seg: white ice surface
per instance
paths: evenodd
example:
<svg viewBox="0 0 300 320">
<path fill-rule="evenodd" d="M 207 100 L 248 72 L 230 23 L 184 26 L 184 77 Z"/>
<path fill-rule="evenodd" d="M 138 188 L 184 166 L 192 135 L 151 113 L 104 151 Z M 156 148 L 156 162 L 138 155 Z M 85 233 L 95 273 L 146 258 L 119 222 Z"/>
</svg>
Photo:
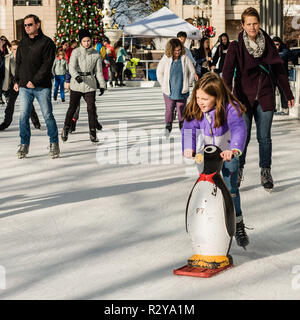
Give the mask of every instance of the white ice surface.
<svg viewBox="0 0 300 320">
<path fill-rule="evenodd" d="M 285 115 L 275 115 L 273 126 L 273 161 L 272 172 L 276 187 L 271 195 L 260 187 L 260 172 L 258 166 L 258 145 L 253 130 L 241 190 L 242 206 L 246 225 L 255 229 L 247 231 L 251 242 L 246 251 L 237 246 L 234 239 L 231 251 L 235 267 L 209 279 L 173 276 L 173 269 L 182 266 L 192 254 L 191 244 L 185 231 L 185 206 L 190 190 L 194 183 L 196 171 L 190 164 L 178 163 L 181 148 L 177 138 L 173 144 L 171 155 L 177 154 L 176 160 L 168 164 L 168 154 L 160 155 L 157 163 L 127 164 L 102 164 L 96 161 L 96 152 L 109 144 L 91 145 L 88 135 L 86 105 L 82 102 L 81 115 L 76 134 L 71 135 L 67 143 L 60 143 L 61 155 L 59 159 L 50 159 L 47 148 L 48 140 L 43 119 L 41 131 L 33 129 L 29 157 L 25 159 L 17 160 L 19 106 L 17 102 L 14 120 L 10 128 L 0 134 L 0 265 L 5 272 L 6 289 L 0 289 L 0 299 L 300 299 L 300 228 L 300 122 Z M 118 136 L 119 120 L 127 121 L 130 134 L 129 154 L 134 155 L 133 145 L 139 141 L 134 138 L 134 130 L 143 129 L 141 141 L 150 141 L 150 129 L 157 129 L 155 134 L 164 128 L 164 104 L 160 88 L 113 88 L 97 99 L 97 110 L 104 128 L 100 138 L 111 129 Z M 54 112 L 60 133 L 69 99 L 68 94 L 65 103 L 53 102 Z M 181 138 L 176 120 L 172 136 Z M 153 146 L 165 141 L 154 138 Z M 0 122 L 3 118 L 3 106 L 0 106 Z M 114 150 L 113 141 L 109 141 L 110 150 Z"/>
</svg>

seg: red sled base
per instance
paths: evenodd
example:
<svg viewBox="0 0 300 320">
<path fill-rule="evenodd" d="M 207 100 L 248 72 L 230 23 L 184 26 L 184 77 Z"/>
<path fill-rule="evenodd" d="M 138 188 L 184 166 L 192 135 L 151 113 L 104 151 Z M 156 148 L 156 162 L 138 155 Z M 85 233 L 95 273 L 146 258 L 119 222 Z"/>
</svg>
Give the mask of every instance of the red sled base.
<svg viewBox="0 0 300 320">
<path fill-rule="evenodd" d="M 223 271 L 232 267 L 233 267 L 233 264 L 230 264 L 226 266 L 221 268 L 213 269 L 201 268 L 197 267 L 193 267 L 186 265 L 177 269 L 173 270 L 173 274 L 175 275 L 188 276 L 198 277 L 207 278 L 211 277 Z"/>
</svg>

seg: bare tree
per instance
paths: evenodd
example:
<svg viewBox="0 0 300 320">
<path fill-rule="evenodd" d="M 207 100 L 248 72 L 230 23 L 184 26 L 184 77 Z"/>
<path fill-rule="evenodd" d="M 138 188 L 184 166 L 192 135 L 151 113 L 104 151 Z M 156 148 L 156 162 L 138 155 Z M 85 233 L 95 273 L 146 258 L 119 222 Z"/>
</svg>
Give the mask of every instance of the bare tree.
<svg viewBox="0 0 300 320">
<path fill-rule="evenodd" d="M 116 13 L 114 17 L 114 23 L 120 24 L 121 28 L 124 22 L 131 23 L 152 13 L 158 10 L 169 3 L 167 0 L 111 0 L 111 7 L 116 9 Z"/>
</svg>

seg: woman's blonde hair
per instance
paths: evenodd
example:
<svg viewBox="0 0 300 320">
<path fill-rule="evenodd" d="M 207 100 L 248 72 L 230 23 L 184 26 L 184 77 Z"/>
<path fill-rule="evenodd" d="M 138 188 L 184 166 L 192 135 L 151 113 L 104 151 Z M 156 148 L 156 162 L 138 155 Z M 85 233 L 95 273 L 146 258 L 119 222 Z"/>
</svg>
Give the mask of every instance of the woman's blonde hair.
<svg viewBox="0 0 300 320">
<path fill-rule="evenodd" d="M 242 103 L 235 97 L 233 95 L 220 76 L 215 73 L 209 72 L 204 75 L 195 83 L 192 94 L 191 99 L 189 103 L 186 107 L 184 111 L 184 117 L 188 122 L 194 119 L 201 120 L 203 116 L 203 113 L 200 108 L 197 102 L 196 94 L 198 89 L 202 90 L 207 94 L 211 96 L 215 97 L 216 101 L 215 110 L 216 108 L 215 117 L 215 123 L 214 128 L 217 128 L 223 125 L 226 121 L 226 104 L 229 103 L 235 108 L 239 116 L 242 116 L 246 110 Z"/>
<path fill-rule="evenodd" d="M 182 44 L 179 39 L 172 39 L 170 40 L 169 40 L 166 46 L 165 51 L 166 56 L 169 58 L 173 57 L 174 53 L 174 51 L 177 47 L 181 47 L 181 55 L 185 54 L 185 49 L 183 45 Z"/>
</svg>

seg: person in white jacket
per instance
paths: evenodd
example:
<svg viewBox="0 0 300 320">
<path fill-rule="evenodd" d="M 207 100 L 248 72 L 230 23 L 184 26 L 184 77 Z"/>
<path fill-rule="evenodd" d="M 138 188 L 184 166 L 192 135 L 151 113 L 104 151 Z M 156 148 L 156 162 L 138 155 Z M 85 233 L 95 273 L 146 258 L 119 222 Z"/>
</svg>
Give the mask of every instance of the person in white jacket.
<svg viewBox="0 0 300 320">
<path fill-rule="evenodd" d="M 186 105 L 189 94 L 189 88 L 193 83 L 195 72 L 195 70 L 191 60 L 185 55 L 185 49 L 179 39 L 170 39 L 166 46 L 165 53 L 158 65 L 157 70 L 157 78 L 161 86 L 166 106 L 165 112 L 166 134 L 170 134 L 172 130 L 173 116 L 175 107 L 176 106 L 180 130 L 183 123 L 183 111 Z"/>
<path fill-rule="evenodd" d="M 72 121 L 73 116 L 81 98 L 83 96 L 87 104 L 88 117 L 90 134 L 90 140 L 93 142 L 98 142 L 96 131 L 96 112 L 95 97 L 97 86 L 96 77 L 100 86 L 100 91 L 103 95 L 106 86 L 102 71 L 102 60 L 97 50 L 92 47 L 92 36 L 89 30 L 81 29 L 79 32 L 80 47 L 73 50 L 70 60 L 69 67 L 69 72 L 71 76 L 70 89 L 70 104 L 65 119 L 64 127 L 62 132 L 61 137 L 64 142 L 68 140 L 68 135 Z"/>
</svg>

